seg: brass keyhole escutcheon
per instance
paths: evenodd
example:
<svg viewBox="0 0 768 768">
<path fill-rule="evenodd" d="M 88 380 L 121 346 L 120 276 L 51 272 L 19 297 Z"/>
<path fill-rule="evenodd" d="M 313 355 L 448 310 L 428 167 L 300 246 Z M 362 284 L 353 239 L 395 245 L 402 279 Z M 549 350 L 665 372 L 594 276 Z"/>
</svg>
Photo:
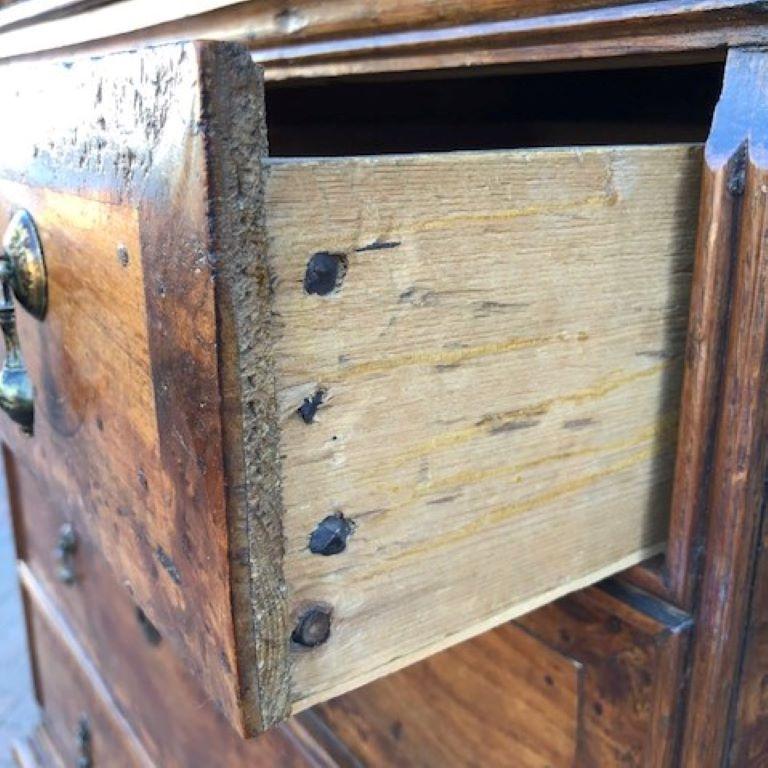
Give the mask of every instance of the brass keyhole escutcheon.
<svg viewBox="0 0 768 768">
<path fill-rule="evenodd" d="M 24 433 L 32 435 L 34 424 L 34 389 L 28 374 L 22 354 L 18 333 L 13 298 L 30 314 L 38 320 L 44 320 L 47 308 L 47 277 L 43 254 L 36 228 L 30 214 L 24 210 L 19 210 L 13 216 L 4 234 L 0 254 L 0 282 L 2 286 L 2 296 L 0 302 L 0 325 L 5 345 L 5 357 L 0 376 L 0 406 L 21 428 Z"/>
</svg>

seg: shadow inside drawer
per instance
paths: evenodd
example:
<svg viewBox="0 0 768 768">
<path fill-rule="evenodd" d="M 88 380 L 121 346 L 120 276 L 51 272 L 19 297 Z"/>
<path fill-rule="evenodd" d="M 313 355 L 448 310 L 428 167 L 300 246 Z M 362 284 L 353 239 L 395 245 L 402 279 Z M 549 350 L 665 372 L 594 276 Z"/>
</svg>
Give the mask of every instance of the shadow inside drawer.
<svg viewBox="0 0 768 768">
<path fill-rule="evenodd" d="M 705 140 L 722 79 L 722 64 L 707 64 L 520 74 L 477 74 L 414 79 L 340 80 L 289 86 L 276 84 L 267 85 L 267 112 L 271 156 L 293 156 L 371 154 L 548 146 L 623 144 L 701 141 Z"/>
</svg>

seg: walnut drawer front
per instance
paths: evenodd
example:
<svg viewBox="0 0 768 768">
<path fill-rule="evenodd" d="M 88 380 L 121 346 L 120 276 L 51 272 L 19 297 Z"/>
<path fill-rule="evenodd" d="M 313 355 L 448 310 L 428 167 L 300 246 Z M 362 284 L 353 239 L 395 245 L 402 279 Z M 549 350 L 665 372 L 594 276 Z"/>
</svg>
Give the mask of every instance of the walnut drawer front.
<svg viewBox="0 0 768 768">
<path fill-rule="evenodd" d="M 36 692 L 41 708 L 41 719 L 35 738 L 36 761 L 45 766 L 67 765 L 89 767 L 108 765 L 118 768 L 150 768 L 154 766 L 125 720 L 111 705 L 111 700 L 99 678 L 79 649 L 66 626 L 56 614 L 40 609 L 46 598 L 27 581 L 27 589 L 24 594 Z"/>
<path fill-rule="evenodd" d="M 86 531 L 75 527 L 75 545 L 68 560 L 69 576 L 62 574 L 59 540 L 61 529 L 71 524 L 68 507 L 49 495 L 24 464 L 7 455 L 6 463 L 15 529 L 20 543 L 20 575 L 24 590 L 32 656 L 40 670 L 37 674 L 37 693 L 44 715 L 44 727 L 35 739 L 35 744 L 46 744 L 45 734 L 62 734 L 66 745 L 55 744 L 54 752 L 69 756 L 80 708 L 91 717 L 93 737 L 115 739 L 96 722 L 91 700 L 99 700 L 114 722 L 127 724 L 130 739 L 142 746 L 138 758 L 126 752 L 126 765 L 154 765 L 166 768 L 202 768 L 215 765 L 228 766 L 260 765 L 299 768 L 334 764 L 298 723 L 282 723 L 256 739 L 242 739 L 198 682 L 190 674 L 175 649 L 147 617 L 128 591 L 115 580 L 111 568 Z M 65 712 L 56 704 L 69 693 L 58 682 L 67 673 L 82 679 L 83 696 L 88 696 L 88 706 L 71 702 Z M 94 756 L 93 768 L 114 765 L 112 749 Z M 66 652 L 49 653 L 51 634 L 68 640 Z"/>
<path fill-rule="evenodd" d="M 37 223 L 48 270 L 48 312 L 42 323 L 18 311 L 21 345 L 36 392 L 34 437 L 3 425 L 7 456 L 27 467 L 90 540 L 220 711 L 245 733 L 257 732 L 309 706 L 417 660 L 659 552 L 664 544 L 696 218 L 700 149 L 694 145 L 616 147 L 305 160 L 267 158 L 260 72 L 237 46 L 190 43 L 64 65 L 14 65 L 3 73 L 4 96 L 31 120 L 10 127 L 0 152 L 1 224 L 22 207 Z"/>
</svg>

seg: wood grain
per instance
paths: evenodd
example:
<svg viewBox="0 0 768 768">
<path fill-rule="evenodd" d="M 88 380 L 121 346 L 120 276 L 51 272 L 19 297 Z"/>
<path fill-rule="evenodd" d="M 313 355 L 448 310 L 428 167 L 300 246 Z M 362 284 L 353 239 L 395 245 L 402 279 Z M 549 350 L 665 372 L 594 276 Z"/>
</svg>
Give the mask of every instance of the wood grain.
<svg viewBox="0 0 768 768">
<path fill-rule="evenodd" d="M 38 431 L 31 442 L 6 429 L 7 455 L 30 468 L 104 553 L 111 568 L 225 716 L 248 733 L 261 731 L 295 711 L 364 683 L 626 567 L 663 548 L 688 301 L 700 156 L 698 146 L 473 153 L 340 160 L 266 161 L 260 77 L 245 50 L 223 46 L 165 48 L 68 66 L 13 68 L 3 81 L 10 103 L 38 119 L 10 130 L 0 153 L 4 215 L 27 206 L 38 221 L 51 272 L 51 308 L 45 324 L 21 317 L 21 337 L 40 399 Z M 321 519 L 343 513 L 355 529 L 345 552 L 332 558 L 312 555 L 306 545 Z M 312 651 L 291 646 L 291 632 L 302 611 L 319 602 L 332 612 L 331 639 Z M 305 291 L 307 263 L 317 254 L 342 266 L 337 288 L 327 296 Z M 298 416 L 304 402 L 318 399 L 313 419 Z"/>
<path fill-rule="evenodd" d="M 148 0 L 125 0 L 76 15 L 22 26 L 0 34 L 2 57 L 59 53 L 109 52 L 143 43 L 164 43 L 197 38 L 234 40 L 252 48 L 256 58 L 266 65 L 266 77 L 275 80 L 388 72 L 615 58 L 683 52 L 720 60 L 726 46 L 762 44 L 768 40 L 761 7 L 752 0 L 662 0 L 650 3 L 532 0 L 485 0 L 468 4 L 435 0 L 359 2 L 352 0 L 297 0 L 288 7 L 278 0 L 239 2 L 228 0 L 197 0 L 182 6 Z"/>
<path fill-rule="evenodd" d="M 528 766 L 653 766 L 672 768 L 684 666 L 681 661 L 692 623 L 685 615 L 642 593 L 613 584 L 589 589 L 538 610 L 516 625 L 506 625 L 318 707 L 254 739 L 242 740 L 212 707 L 204 692 L 193 682 L 165 638 L 149 640 L 137 615 L 137 606 L 113 580 L 110 569 L 85 532 L 77 556 L 77 587 L 68 587 L 56 581 L 56 563 L 51 554 L 57 531 L 67 515 L 22 466 L 13 464 L 14 516 L 31 536 L 21 577 L 41 616 L 58 615 L 59 609 L 85 648 L 76 652 L 102 676 L 114 710 L 127 719 L 154 764 L 174 768 L 212 764 L 236 768 L 247 765 L 278 765 L 290 768 L 377 765 L 461 767 L 472 763 L 517 768 Z"/>
<path fill-rule="evenodd" d="M 723 126 L 722 118 L 716 118 L 704 157 L 697 238 L 684 369 L 674 483 L 670 514 L 669 544 L 664 558 L 634 570 L 630 576 L 636 583 L 692 613 L 701 566 L 702 538 L 707 522 L 707 494 L 712 475 L 711 467 L 715 429 L 721 402 L 724 356 L 731 298 L 734 255 L 737 247 L 740 195 L 737 191 L 744 168 L 744 148 L 739 141 L 732 141 L 730 153 L 715 149 L 723 140 L 720 135 L 733 129 Z"/>
<path fill-rule="evenodd" d="M 263 181 L 262 173 L 267 144 L 262 77 L 244 50 L 233 47 L 202 52 L 203 106 L 209 150 L 207 157 L 211 259 L 215 281 L 218 365 L 221 390 L 221 420 L 228 514 L 231 590 L 247 731 L 260 731 L 285 718 L 289 711 L 290 671 L 288 644 L 292 627 L 287 626 L 286 594 L 282 566 L 284 552 L 279 439 L 277 428 L 272 321 L 270 313 L 270 278 L 265 258 Z"/>
<path fill-rule="evenodd" d="M 38 739 L 44 743 L 49 739 L 59 758 L 65 765 L 79 765 L 78 760 L 83 756 L 78 746 L 77 734 L 81 719 L 86 718 L 90 735 L 90 755 L 95 764 L 106 763 L 121 768 L 153 768 L 154 765 L 124 718 L 112 709 L 110 698 L 88 660 L 80 654 L 67 627 L 56 614 L 43 612 L 40 602 L 41 595 L 28 585 L 24 593 L 28 618 L 35 644 L 36 679 L 37 695 L 42 708 L 42 721 L 39 727 L 46 735 L 38 734 Z"/>
<path fill-rule="evenodd" d="M 258 634 L 248 610 L 236 626 L 232 613 L 228 524 L 243 526 L 238 511 L 227 507 L 222 409 L 217 307 L 213 277 L 217 263 L 230 257 L 231 241 L 219 235 L 226 201 L 208 187 L 218 170 L 216 158 L 224 149 L 214 128 L 218 110 L 244 106 L 242 99 L 227 103 L 208 100 L 206 93 L 226 73 L 241 90 L 248 90 L 234 76 L 238 66 L 249 73 L 248 88 L 259 78 L 246 53 L 219 47 L 174 46 L 76 64 L 5 68 L 0 86 L 3 98 L 24 120 L 9 121 L 0 150 L 2 224 L 18 206 L 26 206 L 39 224 L 50 275 L 49 314 L 42 324 L 20 313 L 20 334 L 31 375 L 39 394 L 35 437 L 24 441 L 6 421 L 1 426 L 12 456 L 28 465 L 68 509 L 69 516 L 98 542 L 119 582 L 130 591 L 219 708 L 235 723 L 257 730 L 276 717 L 282 698 L 270 692 L 263 700 L 271 710 L 261 710 L 257 677 L 267 669 L 251 662 L 249 650 Z M 276 658 L 288 642 L 281 634 L 266 657 Z M 259 111 L 241 116 L 259 121 Z"/>
<path fill-rule="evenodd" d="M 397 765 L 402 767 L 492 765 L 501 768 L 539 768 L 543 766 L 574 766 L 578 748 L 583 667 L 577 660 L 562 654 L 520 629 L 508 624 L 434 656 L 414 666 L 321 705 L 309 711 L 344 742 L 363 766 Z"/>
<path fill-rule="evenodd" d="M 180 7 L 170 4 L 158 5 L 139 0 L 121 0 L 116 8 L 98 8 L 114 4 L 103 0 L 24 0 L 5 8 L 0 2 L 0 29 L 44 17 L 47 22 L 54 13 L 59 18 L 78 15 L 81 27 L 84 22 L 92 34 L 101 36 L 161 25 L 166 22 L 187 17 L 192 25 L 198 16 L 214 21 L 214 29 L 237 24 L 238 37 L 249 36 L 263 45 L 289 38 L 295 40 L 345 36 L 351 33 L 374 32 L 402 28 L 417 29 L 424 26 L 442 26 L 508 17 L 520 18 L 614 5 L 628 4 L 629 0 L 565 0 L 481 0 L 469 6 L 456 0 L 421 0 L 409 3 L 402 0 L 386 0 L 355 2 L 348 0 L 301 0 L 288 8 L 278 0 L 197 0 Z M 61 30 L 75 29 L 77 23 L 57 24 Z"/>
<path fill-rule="evenodd" d="M 272 161 L 266 187 L 267 229 L 277 331 L 275 358 L 281 434 L 286 578 L 294 611 L 313 601 L 333 606 L 333 631 L 327 646 L 295 655 L 293 695 L 298 709 L 406 664 L 660 551 L 665 535 L 697 203 L 699 151 L 694 147 L 674 147 L 474 153 L 319 161 Z M 321 519 L 335 513 L 343 513 L 355 526 L 347 551 L 333 558 L 309 554 L 307 540 Z M 329 296 L 309 295 L 301 288 L 309 258 L 326 251 L 349 263 L 340 289 Z M 324 399 L 312 423 L 306 424 L 296 410 L 319 391 Z"/>
<path fill-rule="evenodd" d="M 544 607 L 515 624 L 508 624 L 344 696 L 318 706 L 306 715 L 311 728 L 315 718 L 341 738 L 363 765 L 438 766 L 494 765 L 503 768 L 650 766 L 673 768 L 683 671 L 682 660 L 692 624 L 686 616 L 642 592 L 609 584 L 588 589 Z"/>
<path fill-rule="evenodd" d="M 734 711 L 734 725 L 732 739 L 728 749 L 729 765 L 741 768 L 759 768 L 768 762 L 768 555 L 768 531 L 763 518 L 749 616 L 738 684 L 738 697 Z"/>
<path fill-rule="evenodd" d="M 52 617 L 65 627 L 80 664 L 93 668 L 98 684 L 107 691 L 108 708 L 127 720 L 153 765 L 169 768 L 193 768 L 197 766 L 280 766 L 284 768 L 329 768 L 335 764 L 312 739 L 300 743 L 294 733 L 301 724 L 280 725 L 254 739 L 243 739 L 230 725 L 197 681 L 193 679 L 168 637 L 160 633 L 148 636 L 139 606 L 115 580 L 111 569 L 86 529 L 77 529 L 79 542 L 75 560 L 76 584 L 63 586 L 56 577 L 56 559 L 53 554 L 60 525 L 69 521 L 66 508 L 56 501 L 22 463 L 11 463 L 9 469 L 15 491 L 12 500 L 17 527 L 28 541 L 20 574 L 27 593 L 32 596 L 36 611 L 50 623 Z M 33 647 L 38 641 L 33 631 Z"/>
<path fill-rule="evenodd" d="M 612 581 L 554 603 L 521 619 L 520 625 L 557 650 L 579 661 L 584 667 L 579 728 L 579 750 L 575 766 L 658 766 L 662 768 L 677 768 L 679 728 L 682 714 L 682 695 L 686 682 L 684 663 L 692 630 L 692 621 L 686 614 L 636 589 Z"/>
<path fill-rule="evenodd" d="M 766 256 L 766 191 L 768 187 L 768 144 L 765 133 L 768 86 L 768 59 L 763 51 L 729 52 L 723 91 L 705 151 L 705 163 L 720 182 L 713 190 L 716 196 L 723 197 L 723 183 L 735 199 L 731 205 L 732 248 L 734 260 L 733 289 L 721 394 L 711 470 L 711 480 L 705 511 L 708 526 L 704 549 L 703 573 L 698 603 L 686 726 L 681 765 L 702 768 L 720 766 L 725 758 L 753 583 L 757 546 L 765 499 L 765 435 L 768 413 L 764 405 L 768 373 L 766 368 L 768 264 Z"/>
<path fill-rule="evenodd" d="M 104 4 L 106 0 L 10 0 L 10 2 L 0 2 L 0 29 L 17 28 L 25 24 L 58 18 L 82 12 Z"/>
</svg>

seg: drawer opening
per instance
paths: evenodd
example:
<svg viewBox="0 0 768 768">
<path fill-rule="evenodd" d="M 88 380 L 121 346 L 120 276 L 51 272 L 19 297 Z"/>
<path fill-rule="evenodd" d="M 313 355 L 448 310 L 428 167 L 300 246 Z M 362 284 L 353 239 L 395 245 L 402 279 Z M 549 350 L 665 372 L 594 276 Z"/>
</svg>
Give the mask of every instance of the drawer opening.
<svg viewBox="0 0 768 768">
<path fill-rule="evenodd" d="M 704 142 L 722 81 L 722 63 L 708 63 L 626 69 L 470 76 L 443 76 L 438 78 L 351 80 L 294 85 L 268 83 L 266 96 L 271 156 L 332 156 L 551 146 Z"/>
</svg>

